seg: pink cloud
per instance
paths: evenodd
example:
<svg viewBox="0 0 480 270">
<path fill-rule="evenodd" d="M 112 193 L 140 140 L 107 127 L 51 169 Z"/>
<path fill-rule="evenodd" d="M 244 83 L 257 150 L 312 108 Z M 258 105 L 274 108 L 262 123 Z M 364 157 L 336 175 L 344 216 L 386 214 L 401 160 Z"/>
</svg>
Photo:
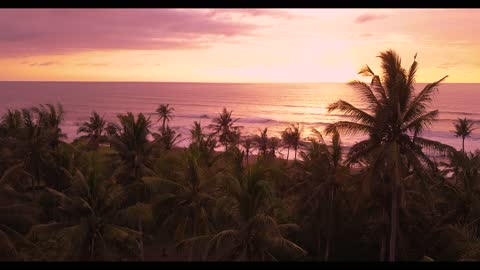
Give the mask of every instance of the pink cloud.
<svg viewBox="0 0 480 270">
<path fill-rule="evenodd" d="M 232 37 L 253 35 L 254 30 L 259 26 L 226 18 L 217 14 L 242 14 L 246 16 L 289 16 L 286 11 L 278 10 L 216 10 L 210 13 L 203 10 L 139 9 L 75 9 L 57 9 L 53 10 L 43 9 L 23 9 L 19 10 L 11 9 L 0 10 L 0 56 L 20 56 L 46 54 L 58 54 L 89 50 L 112 50 L 116 49 L 137 50 L 158 50 L 203 48 L 216 41 Z"/>
<path fill-rule="evenodd" d="M 355 18 L 355 22 L 358 23 L 365 23 L 369 21 L 375 20 L 382 19 L 388 16 L 385 14 L 381 14 L 365 13 Z"/>
</svg>

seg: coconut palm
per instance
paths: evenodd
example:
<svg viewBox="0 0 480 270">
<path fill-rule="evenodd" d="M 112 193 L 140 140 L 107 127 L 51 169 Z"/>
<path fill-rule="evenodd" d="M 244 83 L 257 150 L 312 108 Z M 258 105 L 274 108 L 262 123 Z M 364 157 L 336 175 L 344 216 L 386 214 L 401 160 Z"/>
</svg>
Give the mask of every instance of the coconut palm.
<svg viewBox="0 0 480 270">
<path fill-rule="evenodd" d="M 479 217 L 480 213 L 480 200 L 478 199 L 480 194 L 480 152 L 474 153 L 452 152 L 449 155 L 449 163 L 441 163 L 445 168 L 445 175 L 451 174 L 452 180 L 454 181 L 445 181 L 444 185 L 455 197 L 458 201 L 458 206 L 454 209 L 458 214 L 458 219 L 461 219 L 463 223 L 468 223 Z"/>
<path fill-rule="evenodd" d="M 8 109 L 6 113 L 2 116 L 0 124 L 0 135 L 4 136 L 13 135 L 20 129 L 24 127 L 24 125 L 22 115 L 22 111 L 20 110 L 12 110 Z"/>
<path fill-rule="evenodd" d="M 218 160 L 219 156 L 215 154 L 215 148 L 217 144 L 213 134 L 204 134 L 202 126 L 199 122 L 195 121 L 194 125 L 190 131 L 191 135 L 191 143 L 188 148 L 193 151 L 197 151 L 201 157 L 199 161 L 209 168 Z"/>
<path fill-rule="evenodd" d="M 320 242 L 324 239 L 325 247 L 323 256 L 325 261 L 328 261 L 331 251 L 331 242 L 335 227 L 335 217 L 337 202 L 337 193 L 341 187 L 343 178 L 348 174 L 348 170 L 340 164 L 341 158 L 341 142 L 339 133 L 333 130 L 330 145 L 326 144 L 322 135 L 318 130 L 312 128 L 315 138 L 310 138 L 310 142 L 305 151 L 299 152 L 304 162 L 300 165 L 307 174 L 306 179 L 293 186 L 289 191 L 302 191 L 299 202 L 299 209 L 306 222 L 310 222 L 314 228 L 321 228 L 317 235 L 317 252 L 320 257 Z"/>
<path fill-rule="evenodd" d="M 41 260 L 137 260 L 141 259 L 141 244 L 142 234 L 138 231 L 116 224 L 116 217 L 122 208 L 125 197 L 124 191 L 121 187 L 106 179 L 94 164 L 98 162 L 94 152 L 91 157 L 91 163 L 85 176 L 82 172 L 77 171 L 71 186 L 63 192 L 47 189 L 51 196 L 55 197 L 58 204 L 57 208 L 58 218 L 52 223 L 37 225 L 32 228 L 26 237 L 38 247 L 39 253 L 34 256 Z"/>
<path fill-rule="evenodd" d="M 45 218 L 41 207 L 33 202 L 30 197 L 14 189 L 14 183 L 6 181 L 3 178 L 0 182 L 0 195 L 2 199 L 0 199 L 0 260 L 9 260 L 24 261 L 31 260 L 31 255 L 35 250 L 36 246 L 24 236 L 29 231 L 32 226 L 39 224 L 41 220 Z"/>
<path fill-rule="evenodd" d="M 214 208 L 216 200 L 213 194 L 215 181 L 214 176 L 210 174 L 208 170 L 202 167 L 200 161 L 200 153 L 190 148 L 183 157 L 184 162 L 186 166 L 184 171 L 180 172 L 177 181 L 173 181 L 162 179 L 157 179 L 157 184 L 164 188 L 158 188 L 165 191 L 159 193 L 153 200 L 154 208 L 157 215 L 162 217 L 163 225 L 170 228 L 174 228 L 176 242 L 182 240 L 187 236 L 196 236 L 200 234 L 210 233 L 214 231 L 212 212 Z M 150 181 L 153 179 L 149 178 L 146 180 Z"/>
<path fill-rule="evenodd" d="M 269 153 L 274 159 L 276 156 L 276 152 L 277 154 L 278 149 L 280 146 L 281 140 L 279 138 L 275 137 L 271 137 L 270 139 L 269 137 L 268 144 Z"/>
<path fill-rule="evenodd" d="M 295 124 L 291 124 L 282 134 L 282 138 L 286 144 L 288 148 L 287 153 L 292 146 L 295 152 L 294 160 L 296 161 L 297 157 L 297 152 L 300 145 L 300 142 L 301 136 L 303 132 L 303 127 L 301 127 L 299 123 Z M 287 154 L 287 160 L 288 158 L 288 152 Z"/>
<path fill-rule="evenodd" d="M 250 136 L 246 136 L 242 141 L 241 143 L 243 148 L 244 148 L 245 152 L 245 159 L 248 167 L 249 161 L 249 156 L 254 145 L 254 138 L 253 138 Z"/>
<path fill-rule="evenodd" d="M 268 143 L 269 139 L 267 134 L 268 128 L 264 128 L 263 130 L 259 129 L 260 133 L 260 135 L 255 135 L 254 137 L 255 145 L 258 151 L 258 156 L 266 156 L 268 149 Z"/>
<path fill-rule="evenodd" d="M 111 136 L 110 135 L 109 140 L 112 146 L 118 153 L 124 165 L 117 169 L 116 174 L 122 182 L 125 181 L 131 183 L 136 180 L 140 180 L 142 176 L 153 173 L 151 169 L 149 169 L 149 154 L 152 149 L 152 143 L 148 141 L 147 137 L 150 133 L 151 124 L 150 119 L 145 117 L 142 113 L 139 113 L 136 120 L 134 116 L 130 111 L 125 115 L 119 115 L 117 116 L 120 122 L 119 130 L 117 135 Z"/>
<path fill-rule="evenodd" d="M 292 144 L 292 135 L 289 128 L 286 128 L 281 134 L 282 142 L 284 146 L 287 150 L 287 160 L 289 160 L 289 153 L 291 146 L 292 148 L 291 142 Z"/>
<path fill-rule="evenodd" d="M 367 65 L 358 73 L 372 78 L 370 85 L 360 81 L 354 81 L 348 84 L 359 91 L 367 109 L 363 110 L 345 101 L 341 100 L 329 105 L 328 110 L 330 112 L 337 110 L 343 113 L 349 120 L 345 121 L 339 121 L 326 127 L 328 132 L 334 128 L 346 134 L 354 134 L 359 133 L 368 135 L 368 138 L 356 144 L 349 150 L 348 163 L 369 160 L 371 172 L 385 171 L 385 178 L 391 185 L 390 193 L 391 195 L 389 260 L 394 261 L 396 257 L 396 246 L 398 225 L 399 189 L 402 180 L 414 169 L 416 173 L 424 173 L 426 164 L 431 168 L 435 166 L 422 149 L 429 149 L 439 151 L 448 151 L 452 148 L 438 142 L 419 137 L 422 131 L 430 125 L 438 116 L 438 110 L 427 111 L 427 107 L 439 85 L 447 76 L 433 83 L 427 84 L 419 93 L 415 94 L 414 86 L 417 67 L 416 56 L 408 71 L 402 67 L 400 58 L 394 51 L 390 50 L 380 54 L 383 77 L 378 76 Z"/>
<path fill-rule="evenodd" d="M 464 152 L 464 144 L 465 138 L 471 136 L 472 131 L 476 128 L 473 128 L 474 123 L 473 121 L 466 118 L 458 118 L 457 120 L 453 122 L 455 129 L 454 131 L 455 137 L 461 137 L 462 139 L 462 152 Z"/>
<path fill-rule="evenodd" d="M 120 125 L 119 127 L 116 123 L 108 123 L 106 126 L 105 131 L 107 136 L 118 136 L 118 133 L 120 129 Z"/>
<path fill-rule="evenodd" d="M 228 145 L 234 142 L 235 138 L 237 137 L 240 126 L 233 126 L 239 119 L 232 119 L 232 111 L 228 111 L 224 107 L 222 111 L 217 118 L 212 119 L 213 123 L 209 125 L 209 128 L 213 130 L 213 134 L 217 135 L 220 143 L 224 145 L 226 152 L 228 148 Z"/>
<path fill-rule="evenodd" d="M 176 134 L 176 131 L 172 129 L 167 125 L 166 128 L 159 129 L 160 133 L 156 133 L 152 134 L 156 142 L 160 143 L 163 149 L 167 150 L 167 151 L 172 149 L 179 141 L 179 139 L 181 136 L 181 134 Z"/>
<path fill-rule="evenodd" d="M 161 129 L 164 130 L 166 126 L 166 123 L 170 121 L 173 117 L 174 108 L 172 106 L 171 108 L 169 104 L 160 104 L 158 108 L 156 109 L 156 113 L 157 113 L 159 117 L 158 121 L 162 121 L 162 125 Z"/>
<path fill-rule="evenodd" d="M 35 198 L 35 191 L 42 181 L 45 181 L 45 175 L 48 170 L 57 166 L 54 162 L 52 145 L 52 141 L 55 138 L 56 130 L 42 126 L 37 117 L 37 121 L 35 121 L 31 111 L 27 109 L 23 109 L 22 114 L 24 126 L 18 133 L 16 138 L 12 143 L 15 150 L 16 164 L 12 166 L 3 173 L 2 179 L 7 179 L 12 176 L 19 173 L 31 179 L 31 189 L 33 198 Z"/>
<path fill-rule="evenodd" d="M 224 230 L 216 234 L 212 234 L 200 236 L 182 241 L 176 246 L 179 248 L 192 247 L 196 244 L 201 243 L 203 259 L 253 261 L 278 260 L 278 256 L 286 256 L 292 258 L 304 256 L 306 253 L 302 248 L 285 238 L 285 232 L 288 228 L 297 227 L 293 224 L 285 224 L 281 225 L 277 224 L 275 220 L 265 212 L 268 193 L 267 181 L 268 175 L 267 171 L 257 163 L 248 171 L 244 172 L 241 165 L 243 158 L 237 159 L 237 164 L 226 179 L 226 192 L 227 199 L 232 199 L 231 209 L 227 210 L 235 221 L 236 226 L 230 229 Z"/>
<path fill-rule="evenodd" d="M 31 108 L 31 111 L 36 115 L 38 119 L 38 123 L 42 128 L 47 129 L 51 129 L 52 135 L 50 145 L 55 149 L 61 141 L 63 139 L 67 137 L 65 133 L 63 133 L 60 127 L 61 123 L 63 122 L 65 113 L 62 105 L 59 102 L 56 107 L 51 104 L 44 104 L 46 105 L 41 104 L 37 107 Z"/>
<path fill-rule="evenodd" d="M 105 130 L 106 122 L 97 112 L 93 111 L 88 122 L 83 122 L 77 131 L 77 134 L 82 133 L 87 134 L 80 137 L 81 138 L 88 139 L 90 145 L 93 150 L 97 149 L 99 145 L 99 141 L 103 139 L 103 133 Z"/>
<path fill-rule="evenodd" d="M 203 130 L 200 122 L 194 121 L 193 126 L 190 130 L 191 138 L 191 143 L 193 144 L 197 144 L 201 142 L 205 137 L 205 135 L 203 132 Z"/>
</svg>

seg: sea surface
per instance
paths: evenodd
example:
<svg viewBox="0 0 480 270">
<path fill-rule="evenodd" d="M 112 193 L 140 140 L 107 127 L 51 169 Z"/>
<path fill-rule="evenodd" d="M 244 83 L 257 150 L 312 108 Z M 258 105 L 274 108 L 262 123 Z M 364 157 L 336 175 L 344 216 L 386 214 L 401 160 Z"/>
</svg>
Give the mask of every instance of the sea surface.
<svg viewBox="0 0 480 270">
<path fill-rule="evenodd" d="M 65 120 L 62 129 L 67 133 L 69 142 L 78 136 L 76 132 L 79 123 L 86 121 L 93 110 L 97 111 L 109 121 L 116 121 L 116 114 L 128 112 L 143 113 L 151 117 L 154 123 L 153 130 L 157 130 L 160 124 L 154 112 L 160 103 L 167 103 L 174 107 L 174 117 L 169 125 L 182 134 L 184 140 L 180 142 L 180 146 L 188 144 L 189 130 L 194 121 L 200 121 L 205 128 L 219 113 L 223 107 L 233 111 L 232 117 L 239 118 L 237 124 L 243 127 L 242 134 L 258 134 L 260 129 L 267 127 L 269 136 L 278 136 L 290 123 L 300 123 L 303 128 L 303 137 L 310 137 L 312 127 L 322 131 L 327 124 L 344 119 L 337 113 L 327 113 L 327 105 L 339 99 L 343 99 L 361 108 L 365 107 L 356 91 L 347 85 L 339 83 L 180 83 L 135 82 L 0 82 L 0 113 L 9 108 L 22 108 L 45 103 L 61 103 L 66 111 Z M 431 109 L 440 109 L 439 120 L 422 136 L 449 144 L 459 149 L 461 145 L 461 139 L 454 137 L 452 121 L 459 117 L 471 118 L 480 126 L 480 84 L 442 84 L 433 100 Z M 474 131 L 473 136 L 465 141 L 466 150 L 480 149 L 480 130 Z M 343 136 L 342 141 L 345 146 L 349 146 L 366 137 L 360 136 Z M 421 89 L 425 84 L 417 84 L 417 88 Z"/>
</svg>

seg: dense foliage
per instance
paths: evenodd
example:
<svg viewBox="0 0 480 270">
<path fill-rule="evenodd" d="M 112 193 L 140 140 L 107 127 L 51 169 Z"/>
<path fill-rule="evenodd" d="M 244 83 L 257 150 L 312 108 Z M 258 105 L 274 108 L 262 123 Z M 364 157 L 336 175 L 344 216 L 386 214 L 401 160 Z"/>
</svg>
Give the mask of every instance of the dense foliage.
<svg viewBox="0 0 480 270">
<path fill-rule="evenodd" d="M 367 106 L 359 109 L 343 99 L 331 104 L 328 110 L 342 112 L 347 120 L 329 124 L 324 131 L 313 130 L 314 137 L 303 138 L 303 127 L 292 123 L 278 138 L 269 135 L 266 128 L 251 136 L 243 136 L 232 111 L 225 109 L 205 128 L 195 121 L 188 138 L 183 138 L 168 124 L 174 117 L 174 107 L 162 103 L 155 112 L 161 125 L 157 133 L 152 128 L 153 120 L 142 114 L 118 114 L 116 122 L 109 123 L 95 111 L 90 119 L 79 126 L 80 137 L 68 144 L 61 129 L 64 113 L 62 105 L 47 105 L 4 112 L 0 125 L 0 260 L 256 260 L 480 260 L 480 152 L 469 153 L 420 136 L 435 120 L 439 111 L 428 111 L 433 95 L 444 78 L 415 92 L 416 58 L 408 69 L 402 68 L 399 56 L 393 50 L 380 53 L 382 75 L 377 75 L 367 65 L 359 73 L 371 77 L 370 83 L 355 81 L 351 82 Z M 472 121 L 460 118 L 455 124 L 454 135 L 464 140 L 474 130 Z M 346 150 L 341 138 L 357 132 L 368 137 Z M 188 147 L 176 147 L 179 140 L 190 141 Z"/>
</svg>

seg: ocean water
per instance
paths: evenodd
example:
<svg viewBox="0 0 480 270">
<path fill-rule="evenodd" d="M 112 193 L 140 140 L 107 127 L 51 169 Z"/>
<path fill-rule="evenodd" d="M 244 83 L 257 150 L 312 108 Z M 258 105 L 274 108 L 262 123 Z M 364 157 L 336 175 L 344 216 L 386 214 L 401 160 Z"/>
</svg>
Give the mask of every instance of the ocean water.
<svg viewBox="0 0 480 270">
<path fill-rule="evenodd" d="M 343 83 L 265 83 L 261 84 L 239 83 L 177 83 L 113 82 L 0 82 L 0 113 L 9 108 L 22 108 L 45 103 L 62 103 L 66 112 L 64 124 L 61 128 L 67 133 L 69 142 L 78 136 L 76 132 L 79 123 L 87 120 L 92 110 L 97 111 L 109 121 L 116 121 L 116 114 L 128 112 L 136 113 L 142 112 L 150 116 L 154 123 L 153 129 L 157 129 L 160 125 L 154 112 L 159 104 L 167 103 L 174 107 L 174 118 L 169 124 L 185 138 L 179 145 L 186 145 L 190 127 L 194 121 L 200 121 L 205 128 L 224 106 L 229 110 L 233 110 L 233 118 L 239 118 L 237 124 L 243 127 L 242 134 L 258 134 L 260 129 L 267 127 L 269 136 L 277 136 L 291 123 L 300 123 L 303 127 L 303 137 L 310 136 L 312 127 L 321 130 L 329 123 L 342 120 L 342 116 L 335 113 L 328 113 L 326 107 L 331 103 L 339 99 L 343 99 L 361 108 L 365 108 L 355 90 Z M 440 109 L 439 119 L 423 136 L 449 144 L 459 149 L 462 141 L 452 135 L 452 121 L 460 116 L 470 118 L 480 125 L 480 84 L 442 84 L 433 100 L 431 109 Z M 480 129 L 465 141 L 466 150 L 480 149 Z M 349 146 L 364 138 L 364 136 L 342 136 L 343 145 Z M 425 84 L 417 84 L 419 90 Z"/>
</svg>

